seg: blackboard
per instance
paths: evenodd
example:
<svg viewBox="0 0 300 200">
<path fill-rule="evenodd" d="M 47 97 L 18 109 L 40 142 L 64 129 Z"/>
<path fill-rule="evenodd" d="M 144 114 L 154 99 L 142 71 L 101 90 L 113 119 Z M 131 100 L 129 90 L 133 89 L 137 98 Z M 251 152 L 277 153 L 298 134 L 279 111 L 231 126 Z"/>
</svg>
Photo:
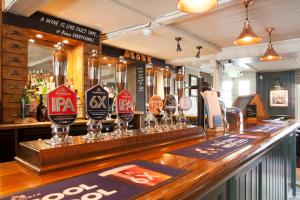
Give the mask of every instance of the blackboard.
<svg viewBox="0 0 300 200">
<path fill-rule="evenodd" d="M 247 105 L 247 117 L 253 118 L 251 117 L 256 118 L 257 116 L 257 109 L 256 105 Z"/>
<path fill-rule="evenodd" d="M 3 16 L 3 21 L 5 24 L 9 24 L 22 27 L 27 28 L 38 30 L 44 32 L 61 36 L 73 39 L 78 40 L 96 45 L 99 45 L 100 39 L 99 40 L 100 31 L 84 26 L 68 21 L 55 17 L 39 12 L 37 12 L 27 18 L 22 16 L 15 15 L 11 13 L 5 13 Z"/>
<path fill-rule="evenodd" d="M 145 65 L 141 63 L 137 63 L 136 68 L 136 110 L 139 111 L 145 111 Z"/>
</svg>

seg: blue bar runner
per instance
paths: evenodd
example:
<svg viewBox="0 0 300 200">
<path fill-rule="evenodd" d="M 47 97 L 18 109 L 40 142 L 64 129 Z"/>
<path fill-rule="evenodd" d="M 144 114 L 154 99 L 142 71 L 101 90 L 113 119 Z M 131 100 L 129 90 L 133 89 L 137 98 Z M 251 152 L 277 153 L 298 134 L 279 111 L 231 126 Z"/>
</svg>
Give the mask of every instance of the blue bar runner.
<svg viewBox="0 0 300 200">
<path fill-rule="evenodd" d="M 86 200 L 91 199 L 95 200 L 98 199 L 111 200 L 132 199 L 172 181 L 180 176 L 189 172 L 189 171 L 145 161 L 137 160 L 103 170 L 83 175 L 73 178 L 32 189 L 8 196 L 1 199 L 8 200 L 47 200 L 66 199 L 78 200 L 82 199 Z"/>
<path fill-rule="evenodd" d="M 255 127 L 244 130 L 244 132 L 260 132 L 269 133 L 271 134 L 285 127 L 286 127 L 286 123 L 285 125 L 269 124 L 263 124 L 265 125 L 260 125 Z"/>
<path fill-rule="evenodd" d="M 188 157 L 203 159 L 212 161 L 216 161 L 231 153 L 248 145 L 252 143 L 256 138 L 255 136 L 241 135 L 229 135 L 225 136 L 219 137 L 218 138 L 199 144 L 194 145 L 180 149 L 169 152 L 169 153 Z"/>
</svg>

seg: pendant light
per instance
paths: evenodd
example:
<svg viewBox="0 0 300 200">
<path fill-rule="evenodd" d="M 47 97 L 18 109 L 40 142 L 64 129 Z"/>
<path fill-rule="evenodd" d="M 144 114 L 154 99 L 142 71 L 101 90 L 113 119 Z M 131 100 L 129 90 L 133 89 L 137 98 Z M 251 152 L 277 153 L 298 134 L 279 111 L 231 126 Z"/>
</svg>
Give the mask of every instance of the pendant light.
<svg viewBox="0 0 300 200">
<path fill-rule="evenodd" d="M 200 51 L 202 48 L 202 46 L 198 46 L 196 47 L 197 51 L 197 52 L 195 56 L 196 58 L 200 58 Z"/>
<path fill-rule="evenodd" d="M 182 49 L 180 45 L 180 41 L 183 39 L 180 37 L 175 37 L 175 39 L 177 42 L 177 46 L 176 51 L 182 51 Z"/>
<path fill-rule="evenodd" d="M 188 13 L 199 13 L 207 11 L 212 9 L 216 7 L 218 3 L 218 0 L 178 0 L 177 4 L 177 8 L 183 12 Z"/>
<path fill-rule="evenodd" d="M 254 2 L 251 0 L 245 0 L 244 3 L 246 10 L 246 21 L 245 21 L 243 29 L 241 33 L 238 38 L 234 41 L 234 44 L 239 45 L 247 45 L 259 43 L 262 41 L 262 38 L 258 37 L 253 30 L 250 24 L 248 16 L 248 7 Z"/>
<path fill-rule="evenodd" d="M 271 37 L 273 32 L 274 32 L 275 29 L 271 27 L 270 27 L 265 30 L 268 32 L 269 36 L 269 43 L 266 51 L 264 55 L 259 59 L 262 61 L 273 61 L 282 59 L 282 57 L 278 55 L 276 51 L 274 49 L 272 43 L 272 37 Z"/>
</svg>

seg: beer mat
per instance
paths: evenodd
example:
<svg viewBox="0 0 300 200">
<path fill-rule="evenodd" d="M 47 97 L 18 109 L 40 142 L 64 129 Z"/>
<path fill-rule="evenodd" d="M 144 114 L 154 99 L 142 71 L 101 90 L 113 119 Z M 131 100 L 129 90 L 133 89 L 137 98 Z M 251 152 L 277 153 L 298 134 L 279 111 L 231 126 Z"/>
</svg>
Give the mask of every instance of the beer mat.
<svg viewBox="0 0 300 200">
<path fill-rule="evenodd" d="M 244 130 L 244 132 L 260 132 L 269 133 L 271 134 L 287 126 L 285 125 L 287 124 L 282 125 L 272 124 L 263 124 L 265 125 L 260 125 L 255 127 Z"/>
<path fill-rule="evenodd" d="M 189 171 L 146 161 L 137 160 L 135 161 L 129 162 L 102 170 L 82 175 L 69 179 L 49 184 L 10 195 L 0 199 L 5 200 L 30 200 L 53 199 L 70 199 L 74 200 L 85 199 L 102 199 L 107 200 L 132 199 L 151 191 L 174 180 L 179 177 L 189 172 Z"/>
<path fill-rule="evenodd" d="M 203 159 L 211 161 L 216 161 L 235 151 L 236 151 L 250 144 L 255 140 L 258 138 L 254 136 L 242 135 L 226 135 L 228 136 L 223 136 L 200 144 L 196 144 L 191 146 L 179 149 L 169 152 L 169 153 L 182 156 L 196 158 Z"/>
</svg>

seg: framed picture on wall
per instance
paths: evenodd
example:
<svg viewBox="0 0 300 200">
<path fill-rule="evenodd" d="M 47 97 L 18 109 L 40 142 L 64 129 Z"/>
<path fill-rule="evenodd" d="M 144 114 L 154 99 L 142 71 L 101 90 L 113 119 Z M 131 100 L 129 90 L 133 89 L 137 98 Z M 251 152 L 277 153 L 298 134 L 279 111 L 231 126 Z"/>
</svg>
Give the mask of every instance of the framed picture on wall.
<svg viewBox="0 0 300 200">
<path fill-rule="evenodd" d="M 189 87 L 193 86 L 197 86 L 197 76 L 193 75 L 189 75 Z M 189 89 L 189 96 L 197 96 L 198 92 L 197 89 Z"/>
<path fill-rule="evenodd" d="M 271 90 L 270 93 L 270 106 L 273 107 L 288 107 L 288 90 Z"/>
</svg>

